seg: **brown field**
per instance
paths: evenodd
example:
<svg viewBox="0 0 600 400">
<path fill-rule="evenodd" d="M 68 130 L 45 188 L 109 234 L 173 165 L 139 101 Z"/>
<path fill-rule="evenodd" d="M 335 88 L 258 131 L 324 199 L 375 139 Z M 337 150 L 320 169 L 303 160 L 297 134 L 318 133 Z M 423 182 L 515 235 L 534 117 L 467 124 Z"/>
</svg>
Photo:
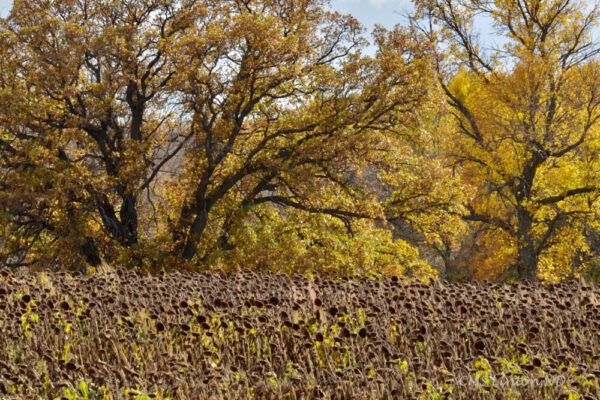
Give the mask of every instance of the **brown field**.
<svg viewBox="0 0 600 400">
<path fill-rule="evenodd" d="M 575 282 L 545 287 L 532 284 L 495 285 L 455 284 L 404 284 L 395 280 L 327 280 L 275 274 L 238 273 L 230 275 L 179 273 L 149 277 L 119 270 L 86 276 L 63 273 L 27 273 L 0 271 L 0 398 L 36 398 L 241 399 L 408 399 L 415 398 L 494 399 L 581 398 L 592 399 L 600 397 L 600 290 Z"/>
</svg>

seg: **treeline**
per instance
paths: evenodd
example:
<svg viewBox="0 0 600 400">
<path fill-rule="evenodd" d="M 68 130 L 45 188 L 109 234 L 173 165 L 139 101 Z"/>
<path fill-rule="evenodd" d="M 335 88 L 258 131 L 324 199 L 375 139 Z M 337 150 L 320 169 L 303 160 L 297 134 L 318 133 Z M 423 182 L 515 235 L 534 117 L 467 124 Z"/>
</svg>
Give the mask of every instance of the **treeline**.
<svg viewBox="0 0 600 400">
<path fill-rule="evenodd" d="M 330 11 L 326 0 L 19 0 L 0 27 L 0 262 L 13 267 L 78 269 L 110 262 L 149 272 L 165 269 L 248 268 L 330 275 L 405 275 L 420 279 L 531 279 L 554 280 L 583 276 L 595 279 L 600 267 L 600 159 L 600 91 L 599 46 L 591 37 L 600 16 L 585 2 L 514 0 L 486 4 L 476 0 L 416 0 L 415 11 L 406 24 L 389 31 L 378 27 L 370 37 L 376 52 L 369 56 L 367 34 L 354 17 Z M 482 16 L 492 23 L 500 46 L 479 40 L 473 27 Z"/>
</svg>

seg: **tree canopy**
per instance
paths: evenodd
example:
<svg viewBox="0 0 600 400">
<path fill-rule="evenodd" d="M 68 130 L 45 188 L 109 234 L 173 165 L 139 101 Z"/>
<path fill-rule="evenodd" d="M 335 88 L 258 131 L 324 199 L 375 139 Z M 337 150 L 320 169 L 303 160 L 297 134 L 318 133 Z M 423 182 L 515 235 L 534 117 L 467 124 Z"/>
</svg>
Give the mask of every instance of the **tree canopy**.
<svg viewBox="0 0 600 400">
<path fill-rule="evenodd" d="M 161 269 L 250 268 L 327 274 L 382 273 L 427 279 L 436 275 L 504 279 L 513 278 L 555 280 L 600 270 L 600 160 L 600 89 L 599 48 L 593 37 L 599 9 L 575 0 L 418 0 L 409 24 L 389 30 L 377 26 L 369 37 L 355 18 L 332 11 L 327 0 L 16 0 L 9 16 L 0 22 L 0 263 L 15 266 L 77 268 L 108 262 L 154 272 Z M 494 31 L 494 41 L 481 41 L 476 31 L 482 20 Z"/>
<path fill-rule="evenodd" d="M 450 222 L 443 209 L 454 209 L 461 190 L 446 190 L 442 183 L 452 181 L 449 170 L 427 155 L 420 127 L 434 101 L 428 43 L 408 27 L 374 31 L 375 56 L 364 55 L 364 30 L 354 18 L 327 10 L 325 1 L 313 0 L 142 0 L 18 0 L 0 28 L 0 142 L 2 177 L 0 181 L 3 260 L 14 265 L 64 266 L 95 265 L 102 259 L 144 268 L 193 267 L 205 265 L 276 267 L 294 270 L 375 270 L 397 273 L 405 269 L 432 272 L 412 245 L 393 238 L 387 227 L 390 221 L 404 220 L 435 239 L 437 228 Z"/>
<path fill-rule="evenodd" d="M 600 76 L 597 56 L 600 49 L 592 37 L 599 16 L 597 7 L 588 7 L 587 3 L 568 0 L 515 0 L 491 2 L 452 0 L 419 0 L 416 23 L 437 45 L 437 75 L 448 104 L 449 125 L 447 131 L 445 155 L 467 182 L 477 189 L 476 195 L 466 204 L 467 212 L 463 217 L 479 230 L 477 237 L 479 249 L 471 260 L 483 275 L 514 271 L 519 278 L 534 279 L 538 277 L 552 279 L 573 275 L 585 267 L 591 257 L 589 236 L 598 228 L 600 181 L 598 156 L 600 104 Z M 474 28 L 481 17 L 491 24 L 503 45 L 495 48 L 480 42 Z"/>
</svg>

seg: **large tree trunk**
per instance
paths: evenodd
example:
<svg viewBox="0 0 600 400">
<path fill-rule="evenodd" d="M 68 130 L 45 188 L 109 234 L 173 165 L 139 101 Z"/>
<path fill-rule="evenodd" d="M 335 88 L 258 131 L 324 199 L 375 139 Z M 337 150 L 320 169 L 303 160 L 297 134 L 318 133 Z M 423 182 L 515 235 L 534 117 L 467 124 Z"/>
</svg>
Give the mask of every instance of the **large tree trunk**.
<svg viewBox="0 0 600 400">
<path fill-rule="evenodd" d="M 84 255 L 89 266 L 96 267 L 101 263 L 101 259 L 97 248 L 95 244 L 92 239 L 88 237 L 85 243 L 81 248 L 83 255 Z"/>
<path fill-rule="evenodd" d="M 115 212 L 114 208 L 106 195 L 97 205 L 102 221 L 105 227 L 118 242 L 125 247 L 130 247 L 138 243 L 138 217 L 136 205 L 137 201 L 136 197 L 132 195 L 124 195 L 122 205 L 118 218 Z"/>
<path fill-rule="evenodd" d="M 184 207 L 180 218 L 179 227 L 179 232 L 175 233 L 177 237 L 183 239 L 182 242 L 183 249 L 180 248 L 175 251 L 186 261 L 190 260 L 197 254 L 197 246 L 208 222 L 208 214 L 214 202 L 206 199 L 206 190 L 210 181 L 210 170 L 206 174 L 203 178 L 196 189 L 194 196 L 194 201 L 192 205 Z M 190 227 L 189 221 L 193 221 Z M 187 228 L 189 225 L 189 231 Z"/>
<path fill-rule="evenodd" d="M 533 220 L 531 215 L 527 209 L 519 209 L 517 214 L 518 216 L 519 232 L 519 261 L 518 268 L 519 278 L 523 280 L 537 280 L 538 258 L 538 254 L 533 241 L 531 229 Z"/>
<path fill-rule="evenodd" d="M 130 247 L 138 243 L 138 217 L 136 205 L 137 201 L 136 197 L 132 195 L 125 195 L 123 198 L 123 203 L 120 212 L 120 217 L 122 229 L 123 243 L 126 247 Z"/>
<path fill-rule="evenodd" d="M 518 268 L 519 278 L 523 280 L 536 280 L 538 267 L 538 255 L 532 231 L 533 223 L 533 216 L 527 206 L 522 205 L 523 203 L 528 204 L 533 195 L 532 190 L 537 171 L 540 165 L 547 159 L 546 155 L 534 150 L 529 161 L 525 165 L 515 197 L 517 201 L 518 234 L 519 252 L 519 261 Z"/>
<path fill-rule="evenodd" d="M 202 234 L 207 224 L 208 218 L 208 214 L 205 212 L 200 212 L 195 218 L 190 229 L 183 251 L 182 255 L 184 260 L 190 260 L 196 255 L 197 249 L 197 245 Z"/>
<path fill-rule="evenodd" d="M 535 248 L 532 244 L 528 244 L 519 249 L 519 256 L 520 262 L 518 268 L 519 278 L 523 280 L 537 280 L 537 269 L 538 259 Z"/>
</svg>

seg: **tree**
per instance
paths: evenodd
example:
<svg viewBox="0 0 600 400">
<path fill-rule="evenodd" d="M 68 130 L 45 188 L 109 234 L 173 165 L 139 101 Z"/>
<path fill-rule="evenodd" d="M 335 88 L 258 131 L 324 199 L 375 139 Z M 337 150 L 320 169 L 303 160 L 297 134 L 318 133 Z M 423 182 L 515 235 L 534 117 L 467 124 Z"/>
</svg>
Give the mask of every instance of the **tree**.
<svg viewBox="0 0 600 400">
<path fill-rule="evenodd" d="M 358 251 L 348 245 L 371 245 L 366 263 L 375 269 L 412 263 L 423 266 L 414 250 L 404 242 L 392 240 L 383 229 L 389 220 L 404 218 L 428 227 L 443 223 L 460 190 L 441 190 L 448 171 L 420 154 L 413 140 L 419 136 L 420 111 L 432 102 L 428 47 L 411 29 L 375 30 L 376 57 L 361 55 L 366 42 L 356 19 L 326 10 L 326 1 L 314 0 L 142 0 L 17 0 L 1 28 L 0 119 L 3 176 L 0 197 L 4 219 L 3 251 L 18 263 L 95 264 L 100 258 L 143 266 L 260 263 L 292 249 L 297 258 L 308 257 L 307 265 L 326 264 L 337 268 Z M 324 257 L 334 247 L 338 256 Z"/>
<path fill-rule="evenodd" d="M 477 194 L 466 205 L 468 212 L 462 216 L 478 230 L 480 253 L 476 259 L 486 268 L 502 273 L 507 262 L 523 279 L 555 279 L 573 274 L 584 267 L 588 246 L 586 230 L 597 225 L 600 188 L 599 161 L 600 72 L 597 57 L 600 48 L 592 40 L 592 32 L 598 21 L 598 8 L 569 0 L 513 0 L 492 2 L 452 0 L 418 0 L 417 24 L 438 44 L 438 79 L 446 97 L 451 124 L 447 140 L 447 156 L 466 181 L 477 188 Z M 484 49 L 473 29 L 482 15 L 502 37 L 503 47 Z"/>
<path fill-rule="evenodd" d="M 2 25 L 1 119 L 3 167 L 5 174 L 2 179 L 2 202 L 7 223 L 3 240 L 15 264 L 30 263 L 38 259 L 45 263 L 60 262 L 97 264 L 103 252 L 113 245 L 126 248 L 135 246 L 139 239 L 139 205 L 142 194 L 150 189 L 163 165 L 174 157 L 192 135 L 179 127 L 166 107 L 170 90 L 169 83 L 178 68 L 174 63 L 172 47 L 188 26 L 186 2 L 156 1 L 67 1 L 16 1 L 9 17 Z"/>
</svg>

